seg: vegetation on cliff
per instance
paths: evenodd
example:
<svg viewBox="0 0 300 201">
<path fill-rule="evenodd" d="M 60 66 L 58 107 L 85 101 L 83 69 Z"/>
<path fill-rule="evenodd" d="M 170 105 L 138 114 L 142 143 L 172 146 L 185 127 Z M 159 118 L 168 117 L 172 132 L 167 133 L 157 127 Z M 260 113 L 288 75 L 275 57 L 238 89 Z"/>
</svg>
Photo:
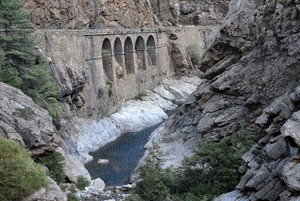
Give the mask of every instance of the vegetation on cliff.
<svg viewBox="0 0 300 201">
<path fill-rule="evenodd" d="M 238 183 L 239 179 L 238 169 L 242 162 L 241 156 L 250 149 L 258 138 L 255 134 L 245 128 L 244 124 L 242 123 L 238 131 L 234 134 L 224 138 L 218 142 L 207 141 L 203 140 L 199 142 L 198 147 L 194 149 L 194 156 L 185 159 L 181 167 L 174 169 L 170 168 L 166 169 L 161 168 L 162 161 L 160 158 L 161 154 L 158 145 L 154 145 L 154 147 L 149 150 L 149 154 L 145 161 L 144 165 L 138 168 L 137 172 L 141 175 L 142 180 L 138 182 L 136 186 L 133 190 L 133 195 L 126 199 L 129 200 L 143 200 L 150 201 L 165 200 L 167 196 L 172 197 L 172 200 L 186 200 L 201 201 L 210 200 L 215 196 L 233 190 Z"/>
<path fill-rule="evenodd" d="M 21 147 L 16 142 L 2 138 L 0 138 L 0 196 L 0 200 L 5 201 L 21 200 L 23 198 L 29 195 L 37 190 L 42 187 L 47 187 L 48 183 L 47 181 L 46 174 L 38 164 L 33 161 L 28 153 Z"/>
<path fill-rule="evenodd" d="M 0 81 L 4 82 L 12 86 L 20 89 L 29 96 L 40 106 L 48 110 L 53 119 L 57 118 L 55 110 L 57 107 L 56 102 L 57 102 L 56 98 L 58 91 L 57 85 L 52 81 L 49 72 L 49 65 L 46 60 L 46 59 L 38 50 L 36 46 L 37 44 L 33 36 L 34 28 L 29 19 L 29 14 L 25 11 L 20 9 L 19 3 L 15 0 L 1 0 L 0 3 L 1 10 L 0 11 Z"/>
</svg>

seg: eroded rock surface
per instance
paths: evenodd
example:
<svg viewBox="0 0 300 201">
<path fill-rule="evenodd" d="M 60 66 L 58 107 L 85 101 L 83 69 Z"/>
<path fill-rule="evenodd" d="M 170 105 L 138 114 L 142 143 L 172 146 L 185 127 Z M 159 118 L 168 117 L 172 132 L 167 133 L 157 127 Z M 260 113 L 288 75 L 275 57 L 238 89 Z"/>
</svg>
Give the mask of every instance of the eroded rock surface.
<svg viewBox="0 0 300 201">
<path fill-rule="evenodd" d="M 51 67 L 51 73 L 53 78 L 59 86 L 61 99 L 64 99 L 64 103 L 65 102 L 70 105 L 71 108 L 78 108 L 82 107 L 85 103 L 85 98 L 82 92 L 83 87 L 84 88 L 87 78 L 86 72 L 81 68 L 77 66 L 71 65 L 61 64 L 57 64 L 59 65 L 50 65 Z"/>
<path fill-rule="evenodd" d="M 83 29 L 88 28 L 93 29 L 117 27 L 132 28 L 150 27 L 154 26 L 153 15 L 149 1 L 145 0 L 136 1 L 126 0 L 113 1 L 103 0 L 66 0 L 50 1 L 20 0 L 21 4 L 23 8 L 29 11 L 32 21 L 37 28 L 48 29 Z"/>
<path fill-rule="evenodd" d="M 17 142 L 23 147 L 28 150 L 33 158 L 37 157 L 47 152 L 52 152 L 56 147 L 60 145 L 61 139 L 57 134 L 56 130 L 52 122 L 52 119 L 49 115 L 48 111 L 39 107 L 27 96 L 19 90 L 8 85 L 0 82 L 0 136 L 13 140 Z"/>
<path fill-rule="evenodd" d="M 222 20 L 226 14 L 228 7 L 229 1 L 212 0 L 202 1 L 192 1 L 170 0 L 166 1 L 162 0 L 152 0 L 151 5 L 154 12 L 157 17 L 164 26 L 168 26 L 173 25 L 173 26 L 188 25 L 219 25 Z"/>
</svg>

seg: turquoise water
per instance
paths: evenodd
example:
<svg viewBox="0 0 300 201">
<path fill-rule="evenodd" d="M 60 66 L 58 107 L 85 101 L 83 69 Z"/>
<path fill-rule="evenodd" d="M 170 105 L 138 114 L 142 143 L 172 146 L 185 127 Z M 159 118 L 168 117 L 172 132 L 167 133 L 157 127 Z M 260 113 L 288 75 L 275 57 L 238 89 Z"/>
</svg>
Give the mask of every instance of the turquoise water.
<svg viewBox="0 0 300 201">
<path fill-rule="evenodd" d="M 102 147 L 98 150 L 94 152 L 90 152 L 90 154 L 95 159 L 85 164 L 85 166 L 91 175 L 92 179 L 101 178 L 105 182 L 107 186 L 115 186 L 125 184 L 129 182 L 129 178 L 132 173 L 136 167 L 139 161 L 144 154 L 145 150 L 143 147 L 147 142 L 149 135 L 159 126 L 156 125 L 135 133 L 130 133 L 124 134 L 114 141 Z M 100 165 L 96 163 L 99 158 L 109 160 L 109 164 L 104 164 Z"/>
</svg>

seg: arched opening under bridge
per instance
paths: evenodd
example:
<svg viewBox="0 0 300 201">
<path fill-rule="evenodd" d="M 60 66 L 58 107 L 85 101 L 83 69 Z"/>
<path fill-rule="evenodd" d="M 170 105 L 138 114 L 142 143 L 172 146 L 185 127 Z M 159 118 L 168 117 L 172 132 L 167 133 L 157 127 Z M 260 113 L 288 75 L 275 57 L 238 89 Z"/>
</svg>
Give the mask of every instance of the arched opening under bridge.
<svg viewBox="0 0 300 201">
<path fill-rule="evenodd" d="M 127 37 L 125 41 L 124 47 L 125 53 L 125 62 L 126 70 L 127 74 L 132 74 L 136 73 L 134 71 L 134 64 L 133 45 L 132 41 L 130 37 Z"/>
<path fill-rule="evenodd" d="M 112 50 L 110 40 L 107 38 L 105 38 L 102 45 L 102 52 L 101 50 L 102 60 L 104 72 L 108 80 L 113 81 L 114 81 L 114 72 L 112 62 Z"/>
<path fill-rule="evenodd" d="M 145 55 L 145 46 L 144 39 L 140 36 L 138 36 L 138 37 L 135 44 L 135 48 L 137 56 L 138 64 L 137 63 L 138 67 L 138 70 L 146 70 Z"/>
<path fill-rule="evenodd" d="M 150 66 L 151 65 L 156 66 L 157 65 L 156 58 L 156 47 L 154 38 L 151 34 L 148 38 L 147 43 L 147 53 L 150 58 L 148 58 L 148 62 Z"/>
</svg>

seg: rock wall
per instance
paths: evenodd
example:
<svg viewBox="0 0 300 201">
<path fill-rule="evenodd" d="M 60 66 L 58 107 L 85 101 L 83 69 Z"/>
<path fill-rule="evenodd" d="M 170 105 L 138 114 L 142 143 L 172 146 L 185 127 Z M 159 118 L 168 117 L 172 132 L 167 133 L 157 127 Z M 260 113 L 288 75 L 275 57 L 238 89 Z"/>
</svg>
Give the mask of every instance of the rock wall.
<svg viewBox="0 0 300 201">
<path fill-rule="evenodd" d="M 51 118 L 46 110 L 38 107 L 31 99 L 19 90 L 8 85 L 4 83 L 0 82 L 0 128 L 0 136 L 6 138 L 13 140 L 17 142 L 29 152 L 33 158 L 39 157 L 41 155 L 54 151 L 55 148 L 61 144 L 61 139 L 57 133 Z"/>
<path fill-rule="evenodd" d="M 216 0 L 194 1 L 170 0 L 167 1 L 163 0 L 151 0 L 150 2 L 154 13 L 159 20 L 155 21 L 156 22 L 158 21 L 161 25 L 166 26 L 176 26 L 189 25 L 204 26 L 219 25 L 220 23 L 227 13 L 229 1 Z"/>
<path fill-rule="evenodd" d="M 130 1 L 132 0 L 120 0 L 116 1 L 108 0 L 66 0 L 48 1 L 44 0 L 40 1 L 32 0 L 20 0 L 22 7 L 29 11 L 32 21 L 37 29 L 88 29 L 111 28 L 119 27 L 130 28 L 152 27 L 154 26 L 152 10 L 148 0 Z"/>
<path fill-rule="evenodd" d="M 234 0 L 230 2 L 229 12 L 225 18 L 218 34 L 211 45 L 203 56 L 199 69 L 204 72 L 207 80 L 193 93 L 175 116 L 169 120 L 152 136 L 148 146 L 153 142 L 159 142 L 168 162 L 164 166 L 175 165 L 180 161 L 173 156 L 192 154 L 187 147 L 193 145 L 197 139 L 205 138 L 217 141 L 235 132 L 241 122 L 245 122 L 247 129 L 257 133 L 263 133 L 264 137 L 248 152 L 243 157 L 244 163 L 239 170 L 243 176 L 235 191 L 216 199 L 217 200 L 295 200 L 299 199 L 299 182 L 296 181 L 298 168 L 298 135 L 296 131 L 299 127 L 299 92 L 300 24 L 300 2 L 296 0 L 282 1 L 269 0 L 265 1 Z"/>
</svg>

